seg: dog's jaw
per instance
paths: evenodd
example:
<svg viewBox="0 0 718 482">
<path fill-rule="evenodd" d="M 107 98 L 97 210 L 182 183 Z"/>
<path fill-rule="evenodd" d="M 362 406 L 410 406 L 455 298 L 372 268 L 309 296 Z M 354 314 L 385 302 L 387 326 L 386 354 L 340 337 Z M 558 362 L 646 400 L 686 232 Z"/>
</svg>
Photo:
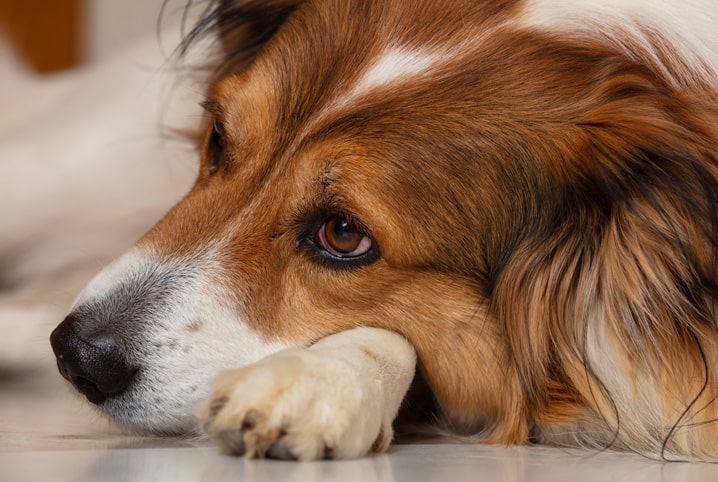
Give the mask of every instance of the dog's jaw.
<svg viewBox="0 0 718 482">
<path fill-rule="evenodd" d="M 124 425 L 134 429 L 164 434 L 180 434 L 194 431 L 196 424 L 192 412 L 196 403 L 207 396 L 208 381 L 224 369 L 240 367 L 257 361 L 267 355 L 283 349 L 287 345 L 263 339 L 251 331 L 243 321 L 241 306 L 235 295 L 225 294 L 211 279 L 216 273 L 211 255 L 206 254 L 184 259 L 163 259 L 138 246 L 97 275 L 79 296 L 73 305 L 70 313 L 81 313 L 87 323 L 96 323 L 100 329 L 113 333 L 119 341 L 120 355 L 138 369 L 127 389 L 97 405 L 99 410 Z"/>
</svg>

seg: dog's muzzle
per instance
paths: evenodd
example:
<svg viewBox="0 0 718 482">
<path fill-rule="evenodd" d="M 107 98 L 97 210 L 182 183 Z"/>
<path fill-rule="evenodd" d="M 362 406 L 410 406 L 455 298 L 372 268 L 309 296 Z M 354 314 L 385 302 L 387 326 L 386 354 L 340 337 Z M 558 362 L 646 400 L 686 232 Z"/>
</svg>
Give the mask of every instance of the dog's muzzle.
<svg viewBox="0 0 718 482">
<path fill-rule="evenodd" d="M 94 321 L 75 314 L 71 314 L 52 332 L 50 340 L 60 373 L 66 379 L 92 403 L 99 405 L 109 398 L 123 393 L 130 385 L 138 369 L 130 364 L 122 353 L 117 339 L 106 326 L 98 326 Z"/>
</svg>

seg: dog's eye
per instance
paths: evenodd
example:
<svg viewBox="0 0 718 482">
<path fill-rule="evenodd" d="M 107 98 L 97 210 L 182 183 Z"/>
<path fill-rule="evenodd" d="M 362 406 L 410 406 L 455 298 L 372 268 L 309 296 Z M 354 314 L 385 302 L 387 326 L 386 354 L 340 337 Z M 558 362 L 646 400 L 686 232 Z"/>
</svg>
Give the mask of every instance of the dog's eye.
<svg viewBox="0 0 718 482">
<path fill-rule="evenodd" d="M 208 147 L 209 175 L 215 174 L 222 164 L 225 156 L 225 151 L 227 143 L 223 125 L 216 119 L 213 124 L 213 128 L 210 137 Z"/>
<path fill-rule="evenodd" d="M 363 255 L 369 252 L 372 247 L 372 241 L 370 237 L 363 233 L 361 229 L 348 218 L 344 216 L 335 215 L 330 217 L 324 222 L 320 228 L 317 236 L 319 245 L 331 255 L 338 258 L 355 258 Z"/>
</svg>

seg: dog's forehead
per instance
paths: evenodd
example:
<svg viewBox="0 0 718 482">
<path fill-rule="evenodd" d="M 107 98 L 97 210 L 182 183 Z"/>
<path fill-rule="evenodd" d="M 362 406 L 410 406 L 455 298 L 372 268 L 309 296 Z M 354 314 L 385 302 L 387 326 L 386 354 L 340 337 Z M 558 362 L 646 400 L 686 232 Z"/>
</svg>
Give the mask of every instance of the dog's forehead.
<svg viewBox="0 0 718 482">
<path fill-rule="evenodd" d="M 237 193 L 238 184 L 262 186 L 252 197 L 257 205 L 269 200 L 276 215 L 291 212 L 291 202 L 311 196 L 331 183 L 342 202 L 342 207 L 365 218 L 383 210 L 386 224 L 401 225 L 401 219 L 387 219 L 391 215 L 445 220 L 447 213 L 435 213 L 430 193 L 457 197 L 447 192 L 448 176 L 466 178 L 465 167 L 456 161 L 439 171 L 434 157 L 448 154 L 469 155 L 439 144 L 466 137 L 467 133 L 429 139 L 425 133 L 442 133 L 448 124 L 467 131 L 468 122 L 456 122 L 455 101 L 466 101 L 465 91 L 474 80 L 455 82 L 450 90 L 445 79 L 468 71 L 468 77 L 476 74 L 466 60 L 478 44 L 506 23 L 500 11 L 510 8 L 514 2 L 486 2 L 465 6 L 462 12 L 428 2 L 425 8 L 408 8 L 400 2 L 342 2 L 337 8 L 320 10 L 310 2 L 285 24 L 246 70 L 218 81 L 213 90 L 214 98 L 223 106 L 225 129 L 234 140 L 235 156 L 242 164 L 225 188 Z M 266 209 L 262 208 L 263 219 L 269 221 Z M 398 209 L 387 210 L 386 203 Z"/>
<path fill-rule="evenodd" d="M 327 124 L 353 112 L 386 100 L 410 87 L 415 89 L 441 80 L 441 71 L 454 71 L 476 45 L 506 23 L 506 10 L 516 7 L 517 2 L 493 0 L 478 2 L 455 2 L 457 7 L 432 1 L 418 7 L 401 2 L 334 2 L 302 2 L 295 15 L 291 16 L 246 70 L 222 80 L 214 89 L 215 95 L 226 103 L 230 113 L 234 105 L 245 119 L 250 115 L 253 127 L 261 126 L 270 129 L 278 150 L 286 151 L 301 144 L 306 137 L 325 128 Z"/>
<path fill-rule="evenodd" d="M 461 14 L 433 4 L 402 11 L 402 2 L 390 3 L 382 10 L 372 2 L 346 2 L 336 10 L 300 10 L 283 25 L 246 70 L 221 80 L 213 90 L 226 115 L 226 130 L 234 139 L 232 155 L 244 165 L 225 178 L 226 199 L 251 200 L 264 229 L 297 211 L 296 206 L 333 179 L 343 210 L 358 214 L 380 239 L 405 239 L 405 233 L 391 229 L 411 218 L 419 228 L 411 233 L 413 244 L 441 251 L 454 241 L 431 233 L 462 233 L 460 212 L 476 213 L 477 232 L 488 232 L 497 216 L 483 215 L 487 210 L 513 210 L 513 203 L 525 202 L 515 190 L 499 199 L 492 195 L 515 183 L 513 173 L 520 172 L 526 180 L 545 167 L 535 159 L 530 140 L 545 129 L 548 134 L 578 113 L 557 110 L 553 95 L 578 98 L 591 87 L 589 73 L 577 72 L 575 62 L 583 60 L 583 51 L 516 24 L 506 12 L 522 2 L 478 2 L 465 5 Z M 581 104 L 567 101 L 565 109 L 581 109 Z M 454 244 L 469 245 L 478 241 L 463 238 Z M 322 177 L 328 165 L 332 175 Z M 382 252 L 390 254 L 385 240 Z M 521 80 L 531 74 L 532 83 Z"/>
</svg>

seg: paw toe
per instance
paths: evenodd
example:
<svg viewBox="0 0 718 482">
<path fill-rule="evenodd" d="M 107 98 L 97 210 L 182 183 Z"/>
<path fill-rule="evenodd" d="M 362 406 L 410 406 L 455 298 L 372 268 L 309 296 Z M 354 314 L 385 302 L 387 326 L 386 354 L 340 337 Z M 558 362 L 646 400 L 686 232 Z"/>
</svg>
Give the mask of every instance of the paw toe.
<svg viewBox="0 0 718 482">
<path fill-rule="evenodd" d="M 259 420 L 260 420 L 260 416 L 258 412 L 254 410 L 249 410 L 245 415 L 243 419 L 241 424 L 242 430 L 252 430 L 256 427 Z"/>
<path fill-rule="evenodd" d="M 267 449 L 266 456 L 270 458 L 276 459 L 289 460 L 297 460 L 298 458 L 291 450 L 287 445 L 280 441 L 273 444 Z"/>
</svg>

